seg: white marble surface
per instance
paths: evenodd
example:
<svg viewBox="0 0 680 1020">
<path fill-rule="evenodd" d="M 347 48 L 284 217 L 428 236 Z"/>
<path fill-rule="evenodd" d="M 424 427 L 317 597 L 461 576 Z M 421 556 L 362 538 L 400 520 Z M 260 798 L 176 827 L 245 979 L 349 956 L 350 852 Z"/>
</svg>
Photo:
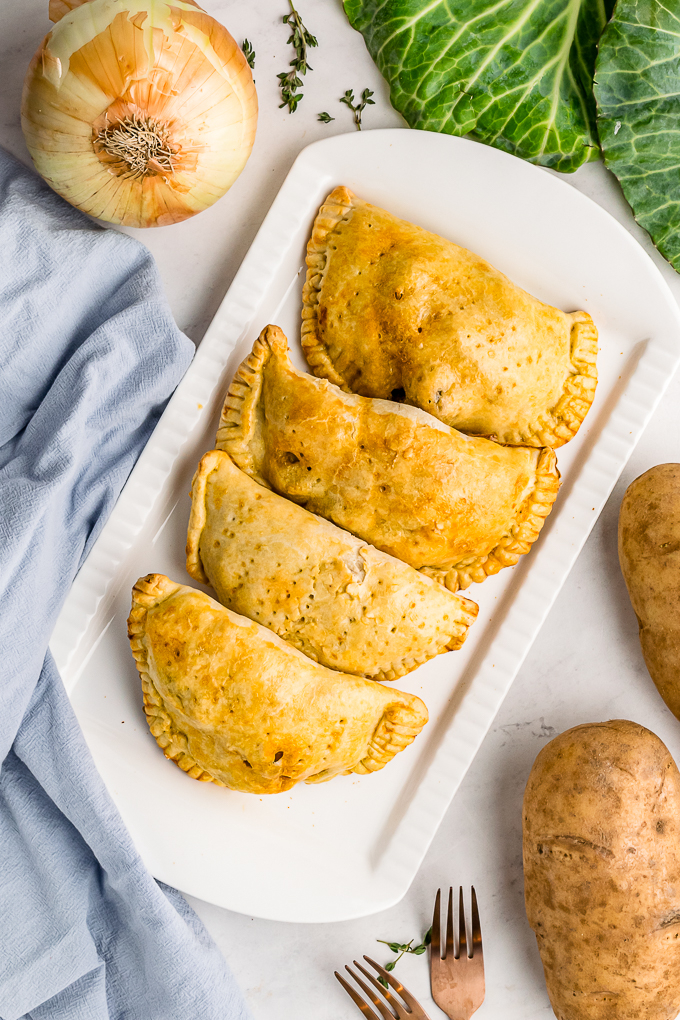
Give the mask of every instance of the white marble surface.
<svg viewBox="0 0 680 1020">
<path fill-rule="evenodd" d="M 359 1014 L 331 975 L 333 970 L 365 952 L 384 962 L 392 955 L 374 939 L 405 940 L 420 936 L 428 926 L 436 887 L 474 883 L 480 899 L 487 965 L 487 997 L 478 1020 L 537 1020 L 551 1016 L 535 942 L 524 916 L 521 859 L 521 798 L 533 758 L 552 735 L 580 722 L 629 717 L 655 730 L 680 760 L 680 726 L 660 700 L 642 662 L 635 621 L 617 564 L 615 523 L 625 485 L 653 464 L 680 459 L 680 378 L 674 379 L 569 578 L 446 817 L 409 892 L 400 904 L 381 914 L 350 922 L 308 926 L 261 921 L 191 900 L 227 958 L 243 988 L 255 1020 L 352 1020 Z M 389 105 L 386 89 L 359 36 L 348 26 L 339 0 L 300 0 L 301 14 L 321 45 L 309 57 L 314 70 L 305 80 L 305 97 L 294 116 L 278 108 L 276 73 L 287 68 L 291 54 L 281 16 L 287 10 L 285 0 L 204 0 L 205 8 L 224 23 L 239 42 L 248 36 L 257 52 L 255 73 L 260 103 L 258 135 L 250 162 L 228 195 L 207 212 L 180 225 L 155 231 L 130 231 L 143 239 L 158 261 L 173 311 L 182 329 L 199 342 L 295 156 L 308 142 L 352 129 L 351 112 L 337 101 L 346 89 L 373 88 L 376 102 L 364 115 L 365 129 L 403 125 Z M 28 163 L 19 122 L 21 83 L 30 57 L 48 26 L 46 0 L 0 0 L 0 143 Z M 609 210 L 649 251 L 680 301 L 680 278 L 667 266 L 635 223 L 615 180 L 600 164 L 589 164 L 567 180 Z M 429 997 L 426 956 L 403 958 L 398 973 L 435 1019 L 443 1016 Z M 327 126 L 316 121 L 321 109 L 337 118 Z"/>
</svg>

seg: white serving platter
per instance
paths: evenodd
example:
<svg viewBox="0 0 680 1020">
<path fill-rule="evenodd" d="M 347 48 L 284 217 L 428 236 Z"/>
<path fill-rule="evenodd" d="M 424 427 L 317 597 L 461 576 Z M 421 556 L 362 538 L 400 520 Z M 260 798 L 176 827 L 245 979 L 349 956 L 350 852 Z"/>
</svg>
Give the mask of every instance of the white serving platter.
<svg viewBox="0 0 680 1020">
<path fill-rule="evenodd" d="M 557 177 L 511 156 L 472 141 L 418 131 L 387 130 L 340 136 L 311 145 L 298 156 L 185 376 L 146 447 L 102 533 L 76 579 L 56 626 L 51 646 L 94 759 L 146 864 L 156 877 L 202 899 L 250 915 L 279 920 L 320 922 L 353 918 L 388 908 L 405 894 L 447 808 L 611 490 L 677 366 L 680 355 L 680 314 L 669 290 L 652 261 L 627 232 L 601 208 Z M 564 484 L 535 549 L 519 563 L 465 593 L 479 603 L 479 616 L 463 649 L 436 658 L 396 684 L 424 699 L 430 711 L 430 723 L 416 741 L 381 772 L 363 777 L 351 776 L 262 799 L 195 782 L 165 758 L 148 731 L 142 711 L 140 685 L 125 634 L 131 586 L 138 577 L 154 570 L 186 584 L 184 550 L 191 478 L 201 454 L 211 448 L 225 387 L 263 326 L 273 321 L 287 332 L 298 368 L 306 367 L 298 342 L 305 245 L 315 212 L 330 189 L 344 183 L 366 199 L 477 252 L 534 295 L 567 311 L 582 308 L 592 313 L 600 332 L 599 383 L 595 402 L 576 439 L 557 453 Z"/>
</svg>

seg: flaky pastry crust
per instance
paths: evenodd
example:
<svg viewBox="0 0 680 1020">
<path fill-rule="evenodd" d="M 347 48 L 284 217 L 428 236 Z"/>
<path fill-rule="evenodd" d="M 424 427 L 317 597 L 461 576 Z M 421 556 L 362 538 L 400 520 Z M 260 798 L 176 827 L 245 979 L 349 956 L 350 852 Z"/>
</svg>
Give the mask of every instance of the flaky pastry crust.
<svg viewBox="0 0 680 1020">
<path fill-rule="evenodd" d="M 477 604 L 448 590 L 401 561 L 378 550 L 254 481 L 236 466 L 227 453 L 213 449 L 202 458 L 192 484 L 192 506 L 187 539 L 187 572 L 197 581 L 211 584 L 223 605 L 262 624 L 314 660 L 330 668 L 378 680 L 395 680 L 439 653 L 460 648 L 477 613 Z"/>
<path fill-rule="evenodd" d="M 574 437 L 595 397 L 598 332 L 588 312 L 567 313 L 541 302 L 520 289 L 479 256 L 365 202 L 344 187 L 338 187 L 327 197 L 316 218 L 307 250 L 307 274 L 303 294 L 302 347 L 314 373 L 351 392 L 373 397 L 399 399 L 424 409 L 461 432 L 485 436 L 503 444 L 558 447 Z"/>
<path fill-rule="evenodd" d="M 517 562 L 536 539 L 557 494 L 560 479 L 553 450 L 501 446 L 486 439 L 466 437 L 418 408 L 346 393 L 329 382 L 296 371 L 289 360 L 286 337 L 278 327 L 267 326 L 236 373 L 225 400 L 216 445 L 230 454 L 237 466 L 260 482 L 440 581 L 453 592 Z"/>
<path fill-rule="evenodd" d="M 166 755 L 191 777 L 240 791 L 260 794 L 284 792 L 299 782 L 320 783 L 340 774 L 364 774 L 380 769 L 415 738 L 427 721 L 427 709 L 419 698 L 359 677 L 334 672 L 317 664 L 261 626 L 229 611 L 202 592 L 173 582 L 163 575 L 151 574 L 139 579 L 133 589 L 128 635 L 142 683 L 145 711 L 151 732 Z"/>
</svg>

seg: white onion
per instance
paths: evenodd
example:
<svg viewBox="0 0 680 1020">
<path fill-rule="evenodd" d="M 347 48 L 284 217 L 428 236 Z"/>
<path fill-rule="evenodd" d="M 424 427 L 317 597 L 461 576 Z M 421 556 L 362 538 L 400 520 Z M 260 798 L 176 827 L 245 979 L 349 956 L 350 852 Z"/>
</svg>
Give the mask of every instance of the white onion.
<svg viewBox="0 0 680 1020">
<path fill-rule="evenodd" d="M 50 17 L 57 22 L 33 58 L 26 77 L 22 103 L 22 128 L 36 168 L 49 184 L 69 202 L 98 218 L 131 226 L 155 226 L 178 222 L 208 207 L 226 192 L 246 164 L 253 144 L 257 118 L 257 98 L 249 66 L 239 47 L 224 27 L 189 0 L 51 0 Z"/>
</svg>

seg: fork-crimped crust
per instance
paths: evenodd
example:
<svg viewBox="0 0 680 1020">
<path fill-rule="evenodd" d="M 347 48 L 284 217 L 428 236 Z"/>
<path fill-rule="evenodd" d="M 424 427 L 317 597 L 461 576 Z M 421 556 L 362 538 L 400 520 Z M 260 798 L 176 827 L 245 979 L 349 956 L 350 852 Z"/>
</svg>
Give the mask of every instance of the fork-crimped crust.
<svg viewBox="0 0 680 1020">
<path fill-rule="evenodd" d="M 200 591 L 173 582 L 163 575 L 152 574 L 138 580 L 133 589 L 128 629 L 131 647 L 142 682 L 145 710 L 151 731 L 164 752 L 192 777 L 241 791 L 261 794 L 283 792 L 301 781 L 315 784 L 349 772 L 363 774 L 381 769 L 418 734 L 427 721 L 427 709 L 419 698 L 362 678 L 332 671 L 319 665 L 258 624 L 233 613 Z"/>
</svg>

